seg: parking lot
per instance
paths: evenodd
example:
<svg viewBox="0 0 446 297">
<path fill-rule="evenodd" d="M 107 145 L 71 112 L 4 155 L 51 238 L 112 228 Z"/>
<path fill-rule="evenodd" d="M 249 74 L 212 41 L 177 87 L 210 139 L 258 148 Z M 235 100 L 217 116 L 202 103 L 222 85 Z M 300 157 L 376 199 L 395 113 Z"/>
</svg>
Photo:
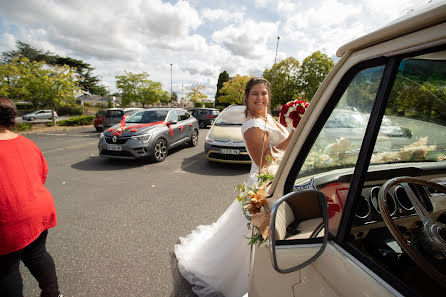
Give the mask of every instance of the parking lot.
<svg viewBox="0 0 446 297">
<path fill-rule="evenodd" d="M 208 129 L 200 129 L 198 146 L 191 148 L 179 148 L 172 151 L 165 161 L 160 163 L 102 159 L 98 157 L 97 145 L 99 136 L 93 127 L 83 128 L 74 128 L 68 131 L 40 132 L 25 135 L 40 147 L 49 165 L 49 172 L 46 185 L 53 194 L 58 214 L 58 226 L 49 232 L 47 247 L 55 260 L 61 291 L 66 296 L 194 296 L 188 283 L 182 279 L 177 268 L 177 262 L 173 251 L 179 237 L 187 235 L 196 225 L 213 223 L 235 198 L 233 186 L 248 178 L 249 165 L 237 165 L 210 163 L 204 157 L 204 140 Z M 38 285 L 26 269 L 22 267 L 24 282 L 24 296 L 39 296 Z"/>
</svg>

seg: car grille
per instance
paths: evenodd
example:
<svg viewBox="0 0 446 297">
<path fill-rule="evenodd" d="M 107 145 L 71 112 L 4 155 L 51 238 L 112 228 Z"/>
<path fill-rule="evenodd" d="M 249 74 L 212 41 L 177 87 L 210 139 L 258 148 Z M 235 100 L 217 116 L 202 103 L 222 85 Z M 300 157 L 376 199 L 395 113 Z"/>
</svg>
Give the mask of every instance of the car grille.
<svg viewBox="0 0 446 297">
<path fill-rule="evenodd" d="M 130 157 L 134 157 L 130 152 L 126 151 L 116 151 L 106 150 L 102 150 L 101 153 L 101 155 L 116 156 Z"/>
<path fill-rule="evenodd" d="M 225 154 L 220 154 L 216 152 L 213 152 L 209 153 L 209 158 L 221 160 L 243 161 L 249 161 L 251 160 L 249 156 L 250 155 L 244 154 L 235 155 Z"/>
<path fill-rule="evenodd" d="M 127 143 L 125 142 L 129 139 L 127 138 L 118 138 L 116 142 L 116 143 L 113 142 L 111 138 L 112 137 L 106 137 L 105 139 L 106 143 L 110 144 L 122 144 Z"/>
</svg>

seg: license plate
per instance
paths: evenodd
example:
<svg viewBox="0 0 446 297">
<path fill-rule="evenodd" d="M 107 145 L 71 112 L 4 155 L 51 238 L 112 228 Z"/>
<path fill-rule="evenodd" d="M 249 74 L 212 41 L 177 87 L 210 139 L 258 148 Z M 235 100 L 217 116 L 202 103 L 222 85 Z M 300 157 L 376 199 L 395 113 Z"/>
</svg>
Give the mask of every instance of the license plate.
<svg viewBox="0 0 446 297">
<path fill-rule="evenodd" d="M 107 145 L 107 149 L 113 151 L 121 151 L 122 149 L 123 148 L 119 145 Z"/>
<path fill-rule="evenodd" d="M 220 149 L 220 153 L 223 154 L 231 154 L 236 155 L 240 154 L 240 151 L 239 150 L 231 149 Z"/>
</svg>

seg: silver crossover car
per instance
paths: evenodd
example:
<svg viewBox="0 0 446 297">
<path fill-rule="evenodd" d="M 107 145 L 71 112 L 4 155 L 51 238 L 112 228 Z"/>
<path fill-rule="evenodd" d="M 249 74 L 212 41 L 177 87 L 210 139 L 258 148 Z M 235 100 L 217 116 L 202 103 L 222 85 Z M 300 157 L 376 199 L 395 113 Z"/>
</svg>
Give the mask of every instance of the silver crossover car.
<svg viewBox="0 0 446 297">
<path fill-rule="evenodd" d="M 100 156 L 108 158 L 134 159 L 139 158 L 152 158 L 159 163 L 164 160 L 168 154 L 168 150 L 179 145 L 188 144 L 192 146 L 196 146 L 198 142 L 198 132 L 199 130 L 198 121 L 193 117 L 184 109 L 160 108 L 147 109 L 137 112 L 130 117 L 122 119 L 120 123 L 104 131 L 101 135 L 98 146 Z"/>
</svg>

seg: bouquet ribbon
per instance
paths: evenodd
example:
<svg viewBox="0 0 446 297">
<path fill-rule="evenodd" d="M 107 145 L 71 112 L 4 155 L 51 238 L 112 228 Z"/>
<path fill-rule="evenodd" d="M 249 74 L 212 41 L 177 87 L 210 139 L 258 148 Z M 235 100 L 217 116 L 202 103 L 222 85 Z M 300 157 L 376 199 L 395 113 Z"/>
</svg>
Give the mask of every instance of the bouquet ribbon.
<svg viewBox="0 0 446 297">
<path fill-rule="evenodd" d="M 169 135 L 173 136 L 173 130 L 171 127 L 170 123 L 168 123 L 164 121 L 160 121 L 151 123 L 135 125 L 130 126 L 126 127 L 125 125 L 126 123 L 124 118 L 120 123 L 120 127 L 113 129 L 111 128 L 107 130 L 111 132 L 112 132 L 112 136 L 116 135 L 121 136 L 123 131 L 129 130 L 132 132 L 137 132 L 139 128 L 147 127 L 157 125 L 163 124 L 167 124 L 167 125 L 169 129 Z M 184 126 L 180 126 L 180 130 L 182 130 Z"/>
</svg>

